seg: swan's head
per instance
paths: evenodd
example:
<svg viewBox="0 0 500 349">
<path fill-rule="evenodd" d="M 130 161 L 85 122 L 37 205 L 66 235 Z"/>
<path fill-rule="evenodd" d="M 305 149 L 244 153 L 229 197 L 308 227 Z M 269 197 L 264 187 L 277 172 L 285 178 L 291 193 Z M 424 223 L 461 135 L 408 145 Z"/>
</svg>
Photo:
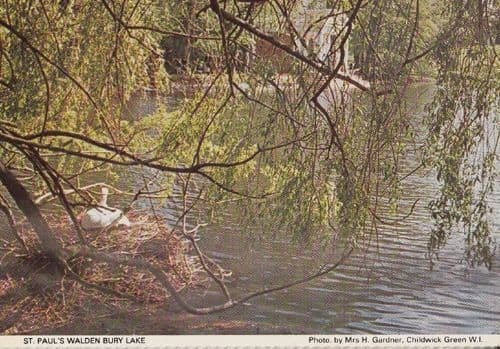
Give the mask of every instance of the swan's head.
<svg viewBox="0 0 500 349">
<path fill-rule="evenodd" d="M 109 190 L 106 186 L 102 186 L 101 189 L 101 194 L 103 195 L 107 195 L 109 194 Z"/>
</svg>

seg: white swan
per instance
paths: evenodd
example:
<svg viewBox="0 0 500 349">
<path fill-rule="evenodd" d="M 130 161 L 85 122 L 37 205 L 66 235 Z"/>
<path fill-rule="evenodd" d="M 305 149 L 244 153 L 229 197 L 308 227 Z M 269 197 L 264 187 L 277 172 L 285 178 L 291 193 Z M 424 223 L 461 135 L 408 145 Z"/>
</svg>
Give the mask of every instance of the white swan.
<svg viewBox="0 0 500 349">
<path fill-rule="evenodd" d="M 92 208 L 85 211 L 81 218 L 80 222 L 81 226 L 84 230 L 93 230 L 106 228 L 112 224 L 116 221 L 116 226 L 121 226 L 130 227 L 131 223 L 127 217 L 123 215 L 122 211 L 118 209 L 107 206 L 107 199 L 109 191 L 108 188 L 103 186 L 101 190 L 102 195 L 99 203 L 99 207 Z"/>
</svg>

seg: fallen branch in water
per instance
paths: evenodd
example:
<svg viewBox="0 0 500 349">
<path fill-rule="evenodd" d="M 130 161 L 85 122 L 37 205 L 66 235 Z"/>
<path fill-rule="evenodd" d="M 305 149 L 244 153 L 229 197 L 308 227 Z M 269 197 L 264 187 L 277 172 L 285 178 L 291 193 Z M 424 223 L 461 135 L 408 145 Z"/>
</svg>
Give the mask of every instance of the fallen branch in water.
<svg viewBox="0 0 500 349">
<path fill-rule="evenodd" d="M 198 308 L 191 305 L 185 301 L 175 289 L 170 281 L 166 277 L 163 271 L 147 262 L 139 259 L 99 252 L 83 246 L 78 252 L 78 255 L 96 260 L 96 261 L 105 262 L 115 266 L 122 265 L 130 266 L 147 271 L 155 276 L 156 280 L 165 288 L 180 307 L 187 312 L 196 315 L 204 315 L 219 312 L 239 305 L 253 298 L 270 293 L 286 289 L 307 282 L 324 275 L 332 271 L 340 265 L 349 257 L 353 250 L 351 247 L 337 262 L 329 266 L 323 266 L 315 273 L 305 277 L 286 284 L 276 286 L 271 288 L 267 288 L 254 292 L 235 300 L 230 299 L 223 303 L 215 306 Z"/>
</svg>

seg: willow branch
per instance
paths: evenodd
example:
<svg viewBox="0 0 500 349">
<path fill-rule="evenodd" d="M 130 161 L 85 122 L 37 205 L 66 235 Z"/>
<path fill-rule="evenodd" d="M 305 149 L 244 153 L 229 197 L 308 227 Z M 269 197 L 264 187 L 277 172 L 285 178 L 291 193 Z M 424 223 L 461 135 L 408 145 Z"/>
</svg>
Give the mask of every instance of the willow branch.
<svg viewBox="0 0 500 349">
<path fill-rule="evenodd" d="M 260 30 L 249 23 L 227 12 L 223 9 L 220 9 L 220 15 L 226 20 L 243 28 L 254 35 L 278 48 L 302 62 L 305 63 L 321 73 L 329 75 L 333 74 L 333 71 L 327 66 L 319 62 L 305 56 L 301 53 L 290 46 L 282 42 L 278 39 L 267 33 Z M 363 91 L 369 91 L 370 88 L 362 84 L 349 76 L 341 74 L 337 72 L 335 75 L 338 79 L 345 81 Z M 218 10 L 212 7 L 215 13 Z"/>
</svg>

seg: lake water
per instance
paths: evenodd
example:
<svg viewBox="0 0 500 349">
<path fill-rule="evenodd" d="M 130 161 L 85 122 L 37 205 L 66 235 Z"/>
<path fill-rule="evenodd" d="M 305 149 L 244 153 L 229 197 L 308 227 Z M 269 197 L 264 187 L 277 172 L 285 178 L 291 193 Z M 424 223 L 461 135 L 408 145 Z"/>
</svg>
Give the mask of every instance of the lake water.
<svg viewBox="0 0 500 349">
<path fill-rule="evenodd" d="M 431 272 L 426 249 L 432 222 L 426 205 L 437 194 L 437 184 L 432 173 L 420 173 L 404 181 L 401 216 L 405 215 L 415 200 L 419 199 L 411 217 L 395 225 L 379 225 L 378 241 L 373 241 L 369 247 L 352 255 L 346 263 L 325 276 L 289 289 L 253 299 L 246 304 L 219 314 L 190 318 L 185 331 L 189 333 L 215 332 L 199 325 L 216 321 L 241 322 L 254 328 L 251 332 L 276 333 L 455 333 L 500 333 L 500 257 L 496 254 L 492 269 L 468 267 L 463 261 L 464 235 L 454 234 L 439 254 L 439 259 Z M 272 239 L 257 237 L 238 226 L 238 213 L 228 212 L 223 225 L 205 227 L 200 232 L 200 244 L 205 252 L 222 266 L 234 272 L 228 286 L 235 296 L 263 288 L 288 282 L 308 274 L 318 266 L 326 253 L 318 250 L 309 251 L 301 246 L 291 244 L 283 232 Z M 204 305 L 221 302 L 222 298 L 215 285 L 201 295 L 186 294 L 194 304 Z M 419 85 L 410 92 L 417 115 L 431 95 L 431 85 Z M 497 179 L 491 201 L 493 209 L 493 233 L 498 238 L 500 230 L 500 183 Z M 180 195 L 178 187 L 165 212 L 172 222 L 175 217 L 179 201 L 175 194 Z M 417 162 L 410 155 L 405 161 L 404 171 L 413 168 Z"/>
<path fill-rule="evenodd" d="M 464 235 L 454 234 L 441 251 L 432 272 L 427 255 L 427 243 L 432 224 L 426 204 L 436 195 L 438 188 L 433 173 L 418 173 L 404 181 L 401 216 L 405 215 L 415 200 L 419 199 L 411 217 L 395 225 L 379 225 L 378 236 L 367 248 L 357 251 L 342 265 L 327 275 L 307 283 L 250 300 L 247 304 L 220 313 L 204 316 L 192 316 L 176 310 L 148 320 L 148 332 L 158 334 L 163 333 L 165 325 L 174 324 L 168 333 L 219 333 L 229 326 L 233 327 L 232 333 L 321 333 L 325 334 L 364 333 L 454 333 L 458 334 L 475 333 L 487 334 L 500 332 L 500 256 L 495 255 L 492 269 L 468 267 L 462 260 L 464 248 Z M 289 282 L 307 275 L 329 257 L 328 252 L 317 248 L 310 249 L 290 242 L 285 231 L 278 227 L 274 233 L 264 236 L 248 231 L 239 224 L 241 213 L 229 210 L 225 215 L 224 224 L 213 224 L 200 229 L 199 243 L 203 250 L 223 267 L 233 272 L 228 286 L 235 298 L 249 292 Z M 194 304 L 206 306 L 221 303 L 223 299 L 214 284 L 207 289 L 197 289 L 182 294 Z M 409 100 L 415 103 L 415 124 L 420 123 L 418 114 L 431 94 L 431 85 L 420 85 L 410 91 Z M 490 201 L 493 208 L 492 230 L 497 240 L 500 233 L 500 182 L 497 178 Z M 174 193 L 162 211 L 168 221 L 174 222 L 181 206 L 180 189 L 175 186 Z M 417 161 L 409 155 L 405 160 L 404 172 L 414 167 Z M 90 332 L 82 324 L 71 328 L 69 333 Z M 122 333 L 129 331 L 130 327 L 117 327 L 114 331 Z M 121 179 L 130 186 L 130 175 Z M 105 326 L 117 326 L 117 319 Z M 137 114 L 150 110 L 137 108 Z M 219 328 L 213 326 L 214 322 L 220 324 Z M 97 331 L 102 332 L 105 327 L 99 327 Z"/>
</svg>

